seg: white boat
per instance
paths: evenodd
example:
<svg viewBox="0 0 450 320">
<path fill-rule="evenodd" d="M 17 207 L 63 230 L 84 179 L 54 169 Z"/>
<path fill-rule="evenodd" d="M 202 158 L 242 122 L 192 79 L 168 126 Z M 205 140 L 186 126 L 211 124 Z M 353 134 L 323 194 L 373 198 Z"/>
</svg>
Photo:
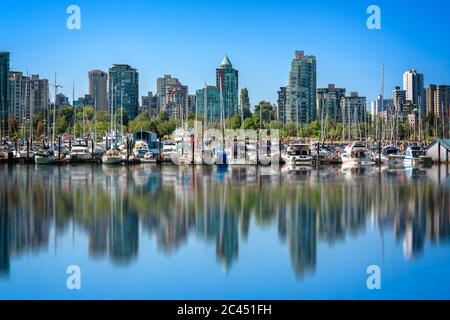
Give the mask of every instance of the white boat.
<svg viewBox="0 0 450 320">
<path fill-rule="evenodd" d="M 39 165 L 44 165 L 56 163 L 58 160 L 57 156 L 51 151 L 45 151 L 43 152 L 39 152 L 35 154 L 34 159 L 36 164 Z"/>
<path fill-rule="evenodd" d="M 94 148 L 94 156 L 99 156 L 99 157 L 104 155 L 105 153 L 105 148 L 104 148 L 100 146 L 96 145 Z"/>
<path fill-rule="evenodd" d="M 410 146 L 405 150 L 403 162 L 406 165 L 430 164 L 432 164 L 432 158 L 426 155 L 426 151 L 422 148 L 418 146 Z"/>
<path fill-rule="evenodd" d="M 81 161 L 90 160 L 92 159 L 92 155 L 88 147 L 84 145 L 80 145 L 78 146 L 73 146 L 70 153 L 70 160 L 73 161 Z"/>
<path fill-rule="evenodd" d="M 19 160 L 23 160 L 27 158 L 27 152 L 26 148 L 25 148 L 15 152 L 14 150 L 14 157 Z M 28 153 L 29 157 L 30 158 L 34 158 L 35 154 L 35 152 L 30 149 Z"/>
<path fill-rule="evenodd" d="M 163 147 L 161 153 L 161 159 L 164 161 L 171 161 L 173 156 L 173 155 L 177 154 L 177 147 L 175 143 L 171 141 L 166 141 L 168 142 L 164 142 Z"/>
<path fill-rule="evenodd" d="M 344 151 L 341 155 L 341 158 L 343 165 L 358 166 L 368 166 L 376 164 L 372 159 L 371 155 L 365 143 L 360 141 L 356 141 L 351 144 L 345 147 Z"/>
<path fill-rule="evenodd" d="M 313 165 L 314 159 L 311 153 L 310 145 L 301 143 L 292 143 L 287 146 L 286 151 L 282 154 L 282 158 L 284 162 L 288 165 L 311 166 Z"/>
<path fill-rule="evenodd" d="M 112 150 L 108 150 L 102 157 L 102 163 L 105 164 L 109 165 L 112 164 L 121 164 L 123 160 L 123 157 L 119 150 L 118 150 L 110 149 Z"/>
<path fill-rule="evenodd" d="M 381 159 L 382 163 L 387 164 L 390 166 L 394 166 L 403 164 L 404 159 L 404 155 L 400 154 L 400 149 L 394 145 L 388 145 L 390 146 L 385 146 L 382 150 Z"/>
<path fill-rule="evenodd" d="M 146 142 L 142 140 L 137 140 L 135 143 L 135 145 L 132 152 L 136 159 L 144 159 L 153 156 L 153 154 L 151 153 L 148 145 L 147 142 Z"/>
</svg>

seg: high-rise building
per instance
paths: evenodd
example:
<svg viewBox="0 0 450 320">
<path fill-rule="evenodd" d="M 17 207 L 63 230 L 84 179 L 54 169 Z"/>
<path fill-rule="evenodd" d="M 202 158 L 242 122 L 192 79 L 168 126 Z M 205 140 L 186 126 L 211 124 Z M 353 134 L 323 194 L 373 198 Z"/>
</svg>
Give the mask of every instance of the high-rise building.
<svg viewBox="0 0 450 320">
<path fill-rule="evenodd" d="M 0 131 L 0 137 L 7 130 L 8 126 L 8 78 L 10 59 L 10 52 L 0 52 Z"/>
<path fill-rule="evenodd" d="M 89 95 L 93 97 L 96 105 L 96 109 L 102 109 L 106 110 L 108 108 L 107 91 L 107 85 L 108 75 L 106 72 L 99 70 L 93 70 L 88 72 L 89 82 Z"/>
<path fill-rule="evenodd" d="M 329 84 L 327 88 L 317 88 L 317 114 L 318 118 L 323 119 L 329 119 L 337 123 L 342 122 L 342 114 L 340 102 L 342 97 L 345 97 L 346 89 L 340 88 L 336 88 L 334 84 Z"/>
<path fill-rule="evenodd" d="M 393 91 L 392 94 L 392 98 L 394 110 L 396 112 L 399 114 L 406 114 L 407 112 L 407 95 L 406 90 L 401 90 L 400 86 L 396 86 Z"/>
<path fill-rule="evenodd" d="M 80 97 L 75 101 L 74 106 L 80 107 L 84 107 L 89 106 L 94 107 L 95 101 L 95 100 L 91 95 L 87 94 L 85 94 L 84 97 Z"/>
<path fill-rule="evenodd" d="M 426 90 L 426 100 L 427 114 L 435 114 L 435 97 L 437 86 L 433 84 L 430 84 L 428 88 Z"/>
<path fill-rule="evenodd" d="M 17 122 L 17 123 L 21 124 L 26 117 L 27 117 L 25 101 L 25 91 L 23 85 L 25 80 L 22 72 L 9 71 L 8 80 L 8 94 L 9 108 L 8 112 L 9 116 L 13 116 Z"/>
<path fill-rule="evenodd" d="M 277 91 L 277 105 L 276 116 L 279 122 L 280 121 L 282 123 L 286 123 L 286 118 L 285 114 L 286 108 L 286 87 L 280 87 L 280 90 Z"/>
<path fill-rule="evenodd" d="M 173 119 L 186 119 L 188 115 L 188 87 L 179 83 L 170 83 L 166 85 L 166 98 L 165 109 L 169 115 Z"/>
<path fill-rule="evenodd" d="M 446 119 L 448 120 L 449 119 L 450 109 L 450 86 L 448 85 L 439 85 L 436 89 L 434 97 L 435 105 L 434 110 L 435 108 L 435 113 L 438 118 Z"/>
<path fill-rule="evenodd" d="M 209 124 L 208 123 L 220 121 L 221 117 L 220 96 L 219 90 L 214 86 L 205 86 L 204 88 L 196 90 L 196 104 L 197 114 L 204 114 L 205 125 Z"/>
<path fill-rule="evenodd" d="M 39 79 L 39 75 L 33 75 L 30 77 L 24 76 L 22 72 L 10 71 L 8 78 L 8 93 L 9 99 L 8 117 L 14 117 L 18 124 L 22 124 L 30 119 L 30 113 L 31 111 L 33 116 L 40 112 L 48 109 L 50 104 L 49 99 L 49 84 L 47 79 Z"/>
<path fill-rule="evenodd" d="M 188 106 L 188 87 L 184 85 L 176 78 L 174 78 L 170 75 L 164 75 L 164 77 L 157 79 L 157 91 L 156 93 L 158 106 L 159 110 L 167 112 L 170 117 L 177 119 L 181 119 L 181 117 L 186 118 L 186 113 Z"/>
<path fill-rule="evenodd" d="M 26 83 L 22 85 L 25 89 L 26 94 L 25 99 L 26 106 L 30 107 L 32 114 L 34 115 L 49 108 L 50 103 L 49 96 L 49 83 L 48 79 L 40 79 L 38 75 L 33 75 L 30 77 L 24 77 Z"/>
<path fill-rule="evenodd" d="M 157 97 L 158 96 L 154 95 L 150 90 L 146 96 L 142 96 L 142 108 L 141 112 L 148 112 L 148 113 L 151 117 L 156 116 L 159 112 L 157 100 Z"/>
<path fill-rule="evenodd" d="M 191 95 L 193 94 L 189 95 L 188 96 L 188 113 L 195 114 L 196 110 L 196 95 Z"/>
<path fill-rule="evenodd" d="M 70 105 L 69 98 L 62 93 L 58 93 L 56 96 L 56 107 L 58 108 L 63 106 L 67 106 Z"/>
<path fill-rule="evenodd" d="M 378 114 L 388 110 L 392 110 L 393 106 L 393 100 L 391 99 L 384 99 L 382 95 L 379 95 L 376 100 L 372 101 L 371 104 L 371 113 L 372 117 L 374 117 Z"/>
<path fill-rule="evenodd" d="M 292 121 L 300 123 L 309 123 L 316 119 L 316 58 L 312 55 L 305 55 L 303 51 L 296 51 L 295 56 L 291 64 L 291 69 L 289 73 L 288 85 L 286 91 L 286 121 Z"/>
<path fill-rule="evenodd" d="M 129 119 L 133 119 L 138 115 L 139 109 L 139 75 L 137 70 L 128 65 L 120 64 L 114 64 L 112 68 L 109 69 L 109 107 L 117 111 L 122 105 L 126 112 Z"/>
<path fill-rule="evenodd" d="M 350 96 L 345 96 L 341 98 L 341 104 L 342 116 L 343 122 L 347 123 L 352 122 L 357 122 L 355 121 L 364 122 L 366 119 L 366 98 L 359 96 L 357 92 L 350 92 Z"/>
<path fill-rule="evenodd" d="M 233 117 L 238 112 L 238 94 L 239 96 L 238 87 L 239 87 L 238 80 L 238 70 L 234 69 L 227 55 L 226 54 L 219 68 L 216 69 L 216 86 L 222 94 L 222 101 L 224 110 L 224 114 L 225 118 Z"/>
<path fill-rule="evenodd" d="M 426 114 L 426 104 L 424 84 L 424 75 L 419 73 L 414 69 L 405 72 L 403 76 L 403 88 L 406 92 L 406 100 L 411 102 L 414 106 L 421 110 L 423 116 Z"/>
<path fill-rule="evenodd" d="M 165 75 L 161 78 L 157 78 L 157 86 L 156 97 L 157 95 L 159 101 L 158 102 L 160 110 L 164 110 L 166 109 L 167 97 L 167 90 L 166 88 L 168 84 L 178 84 L 180 83 L 178 79 L 176 78 L 172 78 L 172 76 L 170 75 Z"/>
</svg>

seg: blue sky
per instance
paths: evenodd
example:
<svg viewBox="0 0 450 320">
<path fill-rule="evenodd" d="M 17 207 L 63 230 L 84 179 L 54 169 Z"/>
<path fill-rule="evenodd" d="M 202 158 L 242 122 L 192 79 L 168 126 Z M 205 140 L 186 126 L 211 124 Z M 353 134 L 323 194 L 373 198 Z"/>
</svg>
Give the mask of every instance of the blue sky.
<svg viewBox="0 0 450 320">
<path fill-rule="evenodd" d="M 379 94 L 381 85 L 381 65 L 385 63 L 385 88 L 388 96 L 395 85 L 401 85 L 403 72 L 412 67 L 425 74 L 425 83 L 450 84 L 450 46 L 448 25 L 450 2 L 439 0 L 420 1 L 412 0 L 383 1 L 283 0 L 228 0 L 131 0 L 127 1 L 109 0 L 0 0 L 0 50 L 11 51 L 11 69 L 40 75 L 52 80 L 56 71 L 65 94 L 71 97 L 73 80 L 77 98 L 88 91 L 87 72 L 92 69 L 107 70 L 114 63 L 126 63 L 140 70 L 140 94 L 156 89 L 156 78 L 165 74 L 171 74 L 189 86 L 189 91 L 193 93 L 206 82 L 213 84 L 215 80 L 215 70 L 226 53 L 239 72 L 240 87 L 248 87 L 252 105 L 263 99 L 275 102 L 277 89 L 287 83 L 289 67 L 295 50 L 302 50 L 317 57 L 317 76 L 318 88 L 333 83 L 350 91 L 357 91 L 371 100 Z M 66 9 L 71 3 L 81 7 L 81 30 L 67 30 L 66 25 Z M 382 30 L 368 30 L 366 8 L 374 3 L 381 8 Z"/>
</svg>

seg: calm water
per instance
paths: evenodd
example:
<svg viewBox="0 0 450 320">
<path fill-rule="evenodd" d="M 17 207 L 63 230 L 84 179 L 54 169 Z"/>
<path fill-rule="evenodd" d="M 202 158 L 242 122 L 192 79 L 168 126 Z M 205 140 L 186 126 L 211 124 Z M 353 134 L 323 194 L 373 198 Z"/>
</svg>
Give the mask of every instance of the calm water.
<svg viewBox="0 0 450 320">
<path fill-rule="evenodd" d="M 89 298 L 186 299 L 307 299 L 360 298 L 364 299 L 397 298 L 450 298 L 450 176 L 447 168 L 382 170 L 377 168 L 345 170 L 337 167 L 291 172 L 281 169 L 278 175 L 266 176 L 254 167 L 219 170 L 214 167 L 186 167 L 142 165 L 134 167 L 74 166 L 46 167 L 0 165 L 0 298 L 39 298 L 74 299 Z M 74 292 L 66 288 L 66 267 L 74 264 L 80 266 L 82 289 Z M 373 264 L 380 265 L 382 272 L 382 290 L 368 290 L 366 268 Z"/>
</svg>

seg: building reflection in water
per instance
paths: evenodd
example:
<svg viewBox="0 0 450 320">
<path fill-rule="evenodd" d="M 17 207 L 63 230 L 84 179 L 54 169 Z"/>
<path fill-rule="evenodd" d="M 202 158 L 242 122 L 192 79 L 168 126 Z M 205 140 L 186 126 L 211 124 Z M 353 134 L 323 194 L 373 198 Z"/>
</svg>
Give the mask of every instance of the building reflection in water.
<svg viewBox="0 0 450 320">
<path fill-rule="evenodd" d="M 333 244 L 344 240 L 346 236 L 365 232 L 368 223 L 375 225 L 380 231 L 391 230 L 402 247 L 406 259 L 413 259 L 422 254 L 426 243 L 438 243 L 449 238 L 450 214 L 448 169 L 379 170 L 374 168 L 344 170 L 338 167 L 328 167 L 297 171 L 281 168 L 279 175 L 261 175 L 258 167 L 230 167 L 225 172 L 212 167 L 138 166 L 132 167 L 70 166 L 53 167 L 11 166 L 0 166 L 0 175 L 3 182 L 0 187 L 0 275 L 8 276 L 11 258 L 19 257 L 24 253 L 50 249 L 61 235 L 81 230 L 87 234 L 89 243 L 89 255 L 91 259 L 107 258 L 114 264 L 127 265 L 137 259 L 140 234 L 144 232 L 155 236 L 158 251 L 163 254 L 172 254 L 185 244 L 190 234 L 215 247 L 218 262 L 226 271 L 237 261 L 239 254 L 239 242 L 248 237 L 252 221 L 261 226 L 277 225 L 279 240 L 287 244 L 294 273 L 300 277 L 314 271 L 317 258 L 317 241 Z"/>
</svg>

